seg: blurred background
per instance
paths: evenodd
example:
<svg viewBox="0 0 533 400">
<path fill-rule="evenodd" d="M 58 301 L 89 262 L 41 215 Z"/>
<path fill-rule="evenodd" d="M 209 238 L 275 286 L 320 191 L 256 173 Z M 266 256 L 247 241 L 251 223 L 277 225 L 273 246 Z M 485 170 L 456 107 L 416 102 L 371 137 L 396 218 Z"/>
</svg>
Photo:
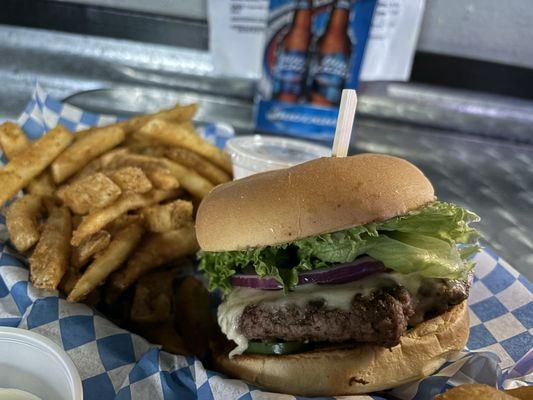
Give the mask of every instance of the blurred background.
<svg viewBox="0 0 533 400">
<path fill-rule="evenodd" d="M 351 152 L 381 152 L 405 157 L 420 166 L 433 182 L 440 199 L 457 202 L 477 212 L 482 218 L 481 229 L 491 247 L 532 281 L 533 277 L 533 45 L 533 3 L 529 0 L 416 0 L 379 0 L 375 9 L 366 49 L 376 60 L 388 51 L 389 58 L 378 63 L 364 60 L 358 92 L 359 100 Z M 276 22 L 266 0 L 150 0 L 2 0 L 0 7 L 0 120 L 15 119 L 24 108 L 37 81 L 56 98 L 90 111 L 127 115 L 155 110 L 179 102 L 199 102 L 200 110 L 196 117 L 197 123 L 223 122 L 233 126 L 238 135 L 259 132 L 254 114 L 258 98 L 258 84 L 261 80 L 264 38 L 269 26 Z M 339 2 L 317 0 L 312 6 L 340 7 Z M 391 60 L 402 60 L 402 67 L 390 73 Z M 283 1 L 272 0 L 270 4 L 283 6 Z M 299 2 L 301 8 L 309 7 L 310 2 Z"/>
</svg>

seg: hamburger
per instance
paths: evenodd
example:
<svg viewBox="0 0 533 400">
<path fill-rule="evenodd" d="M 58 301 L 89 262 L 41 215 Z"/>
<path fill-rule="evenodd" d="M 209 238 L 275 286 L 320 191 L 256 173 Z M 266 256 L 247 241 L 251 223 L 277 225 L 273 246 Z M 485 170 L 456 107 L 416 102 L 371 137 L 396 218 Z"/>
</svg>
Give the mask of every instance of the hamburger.
<svg viewBox="0 0 533 400">
<path fill-rule="evenodd" d="M 320 158 L 287 169 L 265 172 L 218 186 L 202 202 L 197 212 L 196 229 L 200 249 L 200 268 L 208 277 L 211 290 L 219 289 L 224 295 L 218 310 L 218 323 L 225 339 L 213 344 L 213 361 L 220 371 L 274 391 L 307 396 L 347 395 L 384 390 L 430 375 L 465 345 L 468 337 L 469 323 L 466 301 L 470 287 L 471 255 L 477 251 L 478 232 L 469 225 L 480 218 L 458 205 L 437 201 L 431 184 L 421 171 L 406 160 L 386 155 L 363 154 L 344 158 Z"/>
</svg>

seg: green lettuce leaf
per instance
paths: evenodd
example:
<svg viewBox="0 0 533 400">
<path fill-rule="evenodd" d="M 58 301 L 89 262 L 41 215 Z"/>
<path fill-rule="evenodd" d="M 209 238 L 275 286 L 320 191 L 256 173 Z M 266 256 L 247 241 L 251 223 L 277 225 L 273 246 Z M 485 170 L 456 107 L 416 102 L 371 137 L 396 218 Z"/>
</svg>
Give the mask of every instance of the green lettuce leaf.
<svg viewBox="0 0 533 400">
<path fill-rule="evenodd" d="M 199 252 L 200 269 L 208 275 L 211 290 L 219 288 L 225 293 L 231 291 L 230 279 L 233 274 L 244 272 L 257 274 L 262 277 L 273 277 L 288 290 L 297 284 L 299 272 L 328 267 L 334 264 L 350 262 L 360 255 L 367 254 L 383 263 L 386 267 L 405 274 L 416 272 L 425 277 L 454 279 L 464 277 L 473 266 L 467 259 L 480 249 L 477 244 L 479 233 L 468 224 L 480 220 L 475 214 L 459 206 L 443 202 L 433 202 L 421 208 L 382 222 L 377 222 L 337 232 L 315 236 L 280 245 L 229 252 Z"/>
</svg>

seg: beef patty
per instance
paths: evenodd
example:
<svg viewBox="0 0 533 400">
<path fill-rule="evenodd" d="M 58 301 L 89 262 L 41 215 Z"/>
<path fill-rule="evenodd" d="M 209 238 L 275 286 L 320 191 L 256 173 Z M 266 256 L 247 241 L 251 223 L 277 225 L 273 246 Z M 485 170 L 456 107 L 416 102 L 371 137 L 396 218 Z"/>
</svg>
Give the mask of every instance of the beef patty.
<svg viewBox="0 0 533 400">
<path fill-rule="evenodd" d="M 413 326 L 429 318 L 443 313 L 455 305 L 460 303 L 468 297 L 469 285 L 467 281 L 435 279 L 422 286 L 416 295 L 411 294 L 402 286 L 394 286 L 373 291 L 367 297 L 357 294 L 353 297 L 351 310 L 332 309 L 327 307 L 324 301 L 312 301 L 302 307 L 295 304 L 289 304 L 277 307 L 260 303 L 248 305 L 239 319 L 239 330 L 248 340 L 271 340 L 329 342 L 342 342 L 351 341 L 373 343 L 387 347 L 391 347 L 399 343 L 399 339 L 409 326 Z"/>
</svg>

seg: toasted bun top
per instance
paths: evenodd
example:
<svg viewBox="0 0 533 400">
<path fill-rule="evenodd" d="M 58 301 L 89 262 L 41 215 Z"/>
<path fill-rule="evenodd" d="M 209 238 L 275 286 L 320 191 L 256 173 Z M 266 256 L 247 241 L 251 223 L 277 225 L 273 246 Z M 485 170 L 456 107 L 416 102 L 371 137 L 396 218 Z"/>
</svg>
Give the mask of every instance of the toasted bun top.
<svg viewBox="0 0 533 400">
<path fill-rule="evenodd" d="M 274 356 L 264 355 L 240 355 L 230 359 L 225 348 L 219 347 L 214 342 L 214 363 L 221 372 L 244 380 L 272 391 L 303 396 L 330 396 L 360 394 L 389 389 L 420 379 L 432 374 L 443 364 L 465 347 L 469 334 L 469 316 L 466 300 L 443 314 L 420 324 L 402 336 L 398 345 L 389 349 L 371 344 L 362 344 L 355 348 L 337 349 L 323 349 L 291 355 Z"/>
<path fill-rule="evenodd" d="M 374 154 L 362 154 L 354 156 L 339 158 L 334 157 L 320 158 L 290 168 L 261 173 L 218 186 L 205 197 L 198 210 L 196 224 L 197 238 L 202 251 L 228 251 L 279 244 L 391 218 L 420 207 L 436 199 L 432 185 L 419 169 L 407 161 L 396 157 Z"/>
</svg>

